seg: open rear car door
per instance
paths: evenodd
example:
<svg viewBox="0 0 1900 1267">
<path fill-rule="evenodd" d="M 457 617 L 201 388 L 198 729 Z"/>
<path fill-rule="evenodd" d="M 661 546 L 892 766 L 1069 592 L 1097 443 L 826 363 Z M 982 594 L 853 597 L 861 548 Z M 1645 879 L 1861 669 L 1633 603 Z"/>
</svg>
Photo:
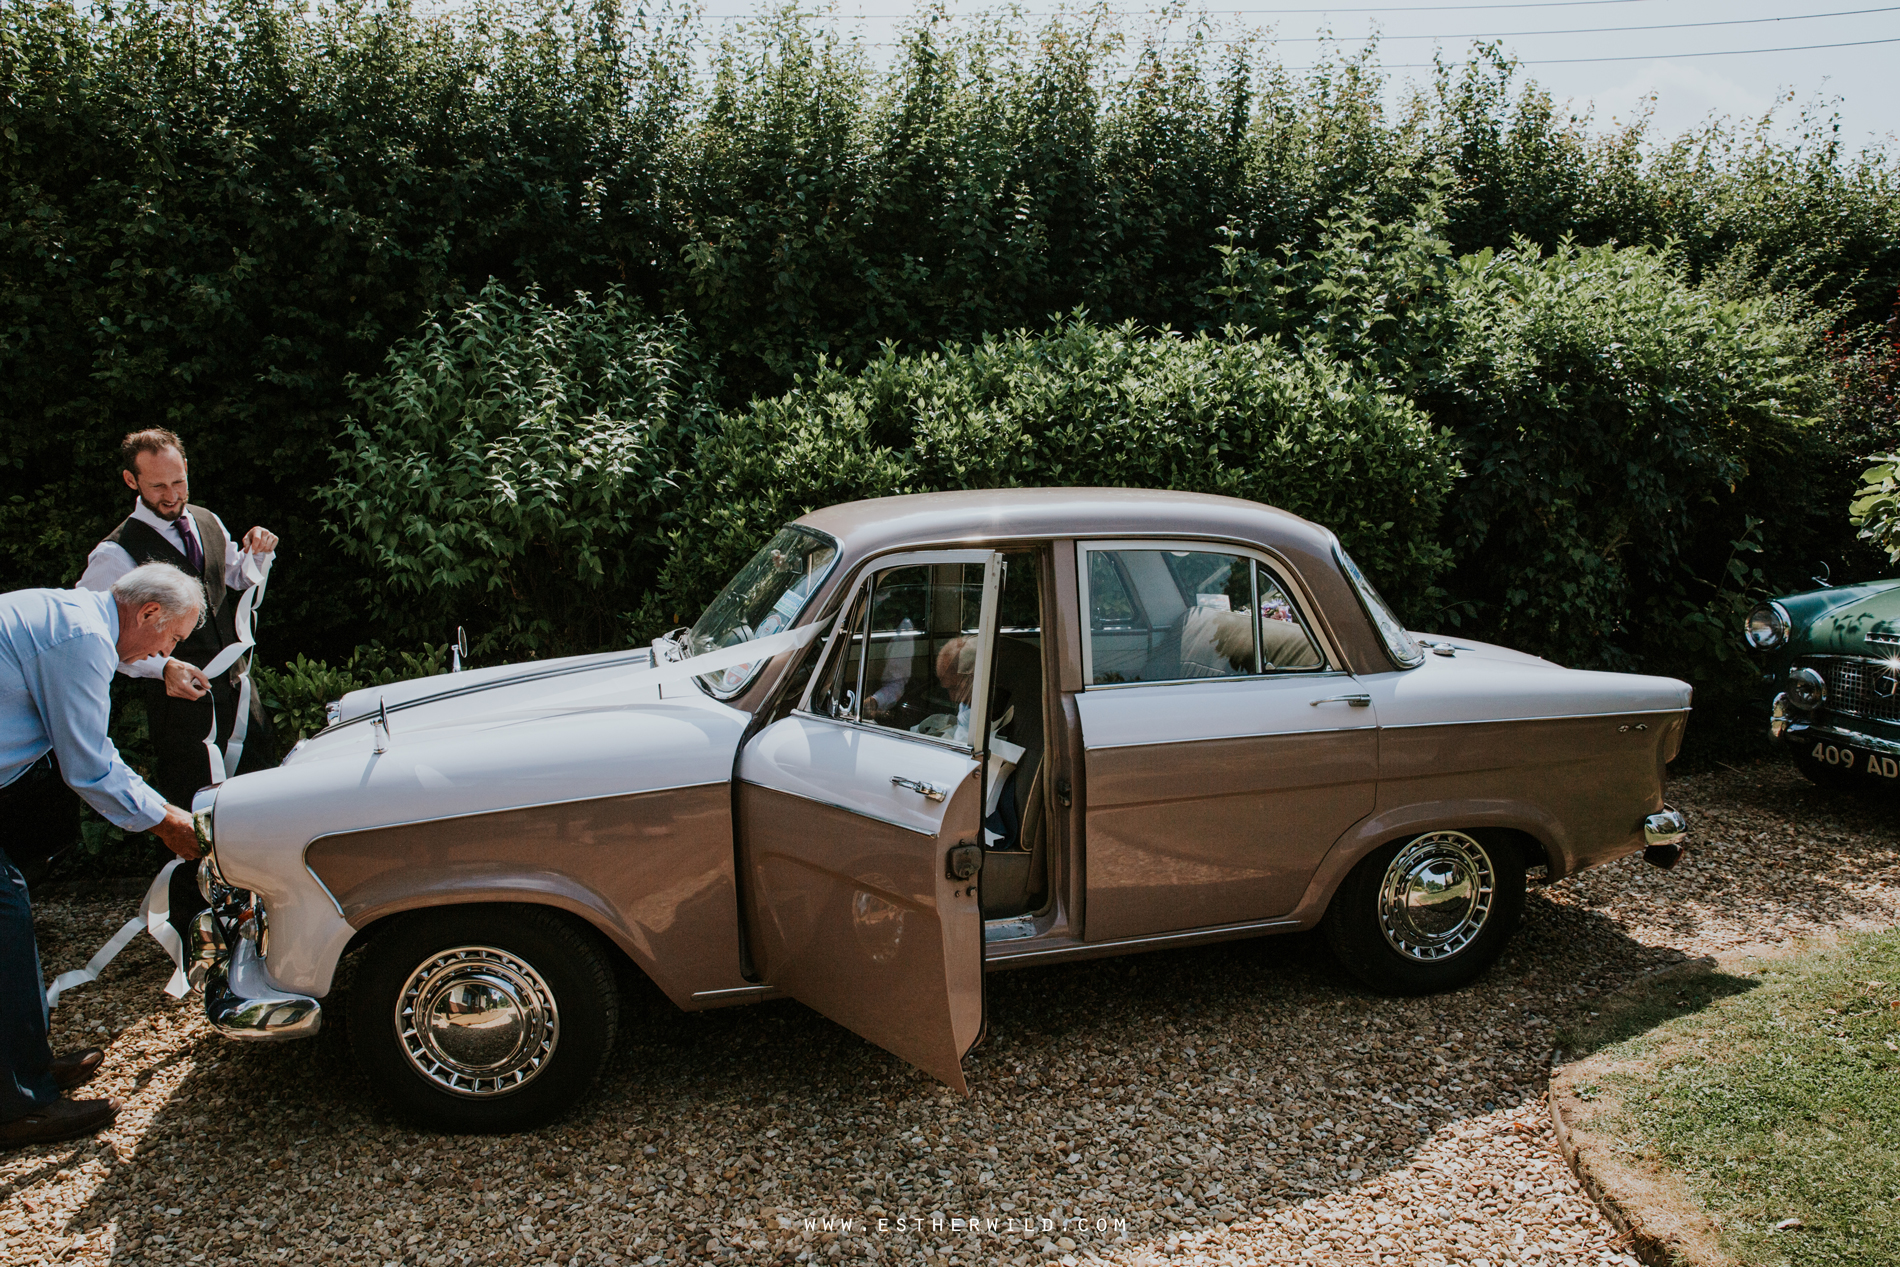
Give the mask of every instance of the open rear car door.
<svg viewBox="0 0 1900 1267">
<path fill-rule="evenodd" d="M 749 947 L 761 979 L 957 1089 L 967 1090 L 960 1063 L 983 1029 L 983 933 L 978 874 L 982 861 L 986 703 L 1001 573 L 1000 554 L 985 549 L 912 553 L 878 560 L 860 577 L 797 709 L 758 732 L 739 757 L 739 830 Z"/>
</svg>

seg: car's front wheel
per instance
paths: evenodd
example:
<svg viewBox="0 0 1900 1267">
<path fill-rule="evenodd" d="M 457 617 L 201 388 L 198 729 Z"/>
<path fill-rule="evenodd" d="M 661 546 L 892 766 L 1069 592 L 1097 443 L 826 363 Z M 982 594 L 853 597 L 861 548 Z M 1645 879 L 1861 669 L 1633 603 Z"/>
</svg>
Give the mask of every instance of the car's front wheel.
<svg viewBox="0 0 1900 1267">
<path fill-rule="evenodd" d="M 497 904 L 418 913 L 399 918 L 365 947 L 349 992 L 348 1027 L 355 1058 L 378 1093 L 396 1110 L 436 1129 L 453 1132 L 515 1131 L 538 1126 L 565 1112 L 589 1090 L 605 1065 L 618 1025 L 618 1000 L 612 968 L 596 936 L 562 914 L 542 908 Z"/>
<path fill-rule="evenodd" d="M 1368 987 L 1387 994 L 1416 995 L 1452 989 L 1468 983 L 1496 959 L 1523 912 L 1526 867 L 1520 847 L 1511 838 L 1441 830 L 1390 843 L 1372 852 L 1355 867 L 1335 893 L 1323 923 L 1330 947 L 1342 965 Z"/>
</svg>

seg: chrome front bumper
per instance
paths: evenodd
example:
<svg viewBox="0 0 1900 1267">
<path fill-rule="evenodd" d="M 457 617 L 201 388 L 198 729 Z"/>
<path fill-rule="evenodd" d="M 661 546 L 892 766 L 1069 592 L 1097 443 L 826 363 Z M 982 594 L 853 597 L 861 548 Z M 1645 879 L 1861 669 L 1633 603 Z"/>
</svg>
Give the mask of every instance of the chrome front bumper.
<svg viewBox="0 0 1900 1267">
<path fill-rule="evenodd" d="M 194 922 L 192 942 L 193 960 L 188 973 L 192 983 L 202 987 L 206 1015 L 212 1026 L 226 1038 L 239 1041 L 285 1041 L 316 1035 L 321 1025 L 321 1004 L 317 999 L 278 990 L 269 983 L 254 940 L 240 935 L 227 947 L 218 919 L 210 909 L 199 914 Z"/>
</svg>

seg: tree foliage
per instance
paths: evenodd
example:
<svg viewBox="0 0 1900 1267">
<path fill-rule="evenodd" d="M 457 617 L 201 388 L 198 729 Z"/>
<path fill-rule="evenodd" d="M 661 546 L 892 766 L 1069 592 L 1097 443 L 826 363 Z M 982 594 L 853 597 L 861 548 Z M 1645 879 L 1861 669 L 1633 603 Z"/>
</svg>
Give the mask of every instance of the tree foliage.
<svg viewBox="0 0 1900 1267">
<path fill-rule="evenodd" d="M 813 508 L 855 498 L 960 488 L 1087 486 L 1185 489 L 1264 501 L 1325 524 L 1402 600 L 1421 597 L 1450 558 L 1438 539 L 1439 516 L 1458 472 L 1450 445 L 1409 402 L 1319 352 L 1295 353 L 1267 341 L 1100 325 L 1076 313 L 1050 333 L 1019 332 L 926 354 L 902 354 L 893 346 L 855 375 L 829 363 L 785 394 L 730 413 L 700 443 L 662 589 L 674 611 L 695 611 L 778 526 Z"/>
<path fill-rule="evenodd" d="M 519 658 L 579 652 L 622 641 L 629 598 L 649 586 L 661 559 L 660 517 L 669 503 L 677 465 L 706 423 L 707 392 L 682 349 L 681 323 L 647 321 L 613 289 L 598 302 L 582 295 L 555 309 L 532 290 L 518 298 L 494 285 L 391 351 L 382 375 L 352 384 L 356 411 L 342 423 L 336 479 L 321 491 L 335 547 L 360 565 L 363 608 L 375 628 L 400 641 L 442 642 L 462 623 L 471 629 L 473 654 Z"/>
<path fill-rule="evenodd" d="M 771 10 L 715 43 L 690 15 L 610 1 L 493 0 L 428 14 L 397 0 L 305 6 L 281 0 L 98 4 L 29 0 L 0 11 L 0 586 L 71 582 L 91 544 L 124 512 L 114 442 L 134 426 L 172 425 L 191 441 L 195 494 L 240 529 L 261 521 L 285 537 L 265 634 L 273 653 L 329 656 L 381 636 L 440 640 L 468 598 L 472 554 L 428 562 L 394 519 L 372 555 L 328 535 L 336 511 L 318 495 L 353 452 L 392 349 L 489 288 L 673 316 L 663 337 L 730 418 L 844 373 L 1017 339 L 1075 340 L 1078 310 L 1100 330 L 1173 329 L 1182 348 L 1244 323 L 1313 366 L 1351 364 L 1350 393 L 1409 395 L 1476 455 L 1454 495 L 1483 521 L 1435 583 L 1491 631 L 1543 638 L 1537 603 L 1645 593 L 1720 573 L 1749 512 L 1771 523 L 1760 564 L 1778 585 L 1854 548 L 1839 514 L 1862 453 L 1851 428 L 1652 444 L 1641 427 L 1679 419 L 1643 393 L 1684 391 L 1693 417 L 1729 398 L 1652 359 L 1619 370 L 1576 342 L 1640 313 L 1548 312 L 1538 321 L 1473 308 L 1479 287 L 1555 303 L 1564 271 L 1628 268 L 1637 290 L 1666 262 L 1684 331 L 1695 305 L 1782 291 L 1805 295 L 1847 334 L 1880 318 L 1900 281 L 1900 179 L 1888 154 L 1844 152 L 1820 119 L 1791 140 L 1721 124 L 1672 140 L 1573 119 L 1493 49 L 1392 106 L 1370 51 L 1295 74 L 1250 41 L 1128 39 L 1092 16 L 947 25 L 923 10 L 887 69 L 810 15 Z M 597 639 L 660 565 L 637 543 L 622 574 L 599 547 L 570 579 L 601 576 L 574 631 L 550 630 L 541 598 L 465 620 L 507 646 L 543 650 Z M 1654 484 L 1601 471 L 1487 483 L 1519 428 L 1553 462 L 1664 462 Z M 1553 397 L 1539 423 L 1512 378 L 1545 353 L 1618 421 L 1597 424 Z M 641 451 L 626 486 L 653 489 L 607 537 L 679 531 L 662 455 Z M 389 570 L 388 601 L 412 604 L 424 579 L 448 584 L 453 600 L 422 623 L 361 601 L 359 583 Z M 1539 591 L 1520 602 L 1498 568 L 1521 558 L 1511 533 L 1548 513 L 1552 535 L 1521 550 Z M 1661 252 L 1656 263 L 1583 254 L 1612 244 Z M 1753 336 L 1749 317 L 1732 337 L 1710 324 L 1710 354 Z M 487 596 L 521 594 L 523 556 Z M 1739 504 L 1749 488 L 1788 517 Z M 1146 482 L 1175 479 L 1164 452 Z M 1760 402 L 1735 397 L 1743 430 Z M 1825 505 L 1823 530 L 1795 502 Z M 1565 418 L 1590 436 L 1555 441 Z"/>
</svg>

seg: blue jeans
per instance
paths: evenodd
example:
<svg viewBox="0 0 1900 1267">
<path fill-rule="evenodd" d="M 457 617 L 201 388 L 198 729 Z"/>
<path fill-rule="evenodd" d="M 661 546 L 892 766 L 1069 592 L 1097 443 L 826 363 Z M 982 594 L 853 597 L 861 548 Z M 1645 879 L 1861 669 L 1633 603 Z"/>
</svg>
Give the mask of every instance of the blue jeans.
<svg viewBox="0 0 1900 1267">
<path fill-rule="evenodd" d="M 12 1121 L 57 1100 L 60 1094 L 50 1071 L 52 1056 L 48 1041 L 49 1019 L 26 882 L 5 852 L 0 849 L 0 1122 Z"/>
</svg>

